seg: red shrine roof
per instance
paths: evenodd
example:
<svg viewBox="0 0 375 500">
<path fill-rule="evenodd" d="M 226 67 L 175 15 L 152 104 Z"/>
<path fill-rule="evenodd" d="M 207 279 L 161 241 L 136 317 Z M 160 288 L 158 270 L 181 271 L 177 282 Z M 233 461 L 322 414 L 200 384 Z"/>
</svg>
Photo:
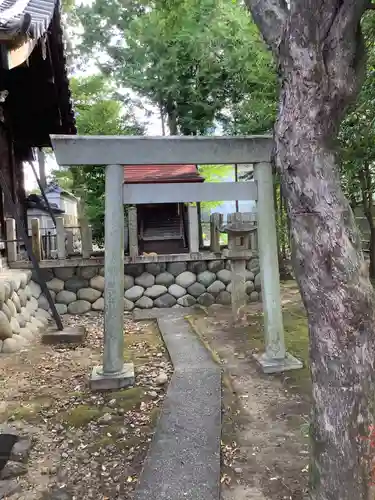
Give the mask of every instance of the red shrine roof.
<svg viewBox="0 0 375 500">
<path fill-rule="evenodd" d="M 124 167 L 124 182 L 129 184 L 150 183 L 150 184 L 157 183 L 170 183 L 193 182 L 203 182 L 204 178 L 199 173 L 196 165 L 128 165 Z"/>
</svg>

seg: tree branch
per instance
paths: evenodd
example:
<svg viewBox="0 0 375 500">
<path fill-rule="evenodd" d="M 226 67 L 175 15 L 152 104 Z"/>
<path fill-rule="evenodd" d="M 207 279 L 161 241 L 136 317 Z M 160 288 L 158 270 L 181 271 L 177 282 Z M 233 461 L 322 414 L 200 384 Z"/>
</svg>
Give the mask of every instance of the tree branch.
<svg viewBox="0 0 375 500">
<path fill-rule="evenodd" d="M 353 33 L 357 28 L 362 16 L 366 9 L 368 4 L 368 0 L 348 0 L 341 4 L 341 5 L 337 12 L 337 14 L 331 30 L 333 36 L 341 38 Z"/>
<path fill-rule="evenodd" d="M 288 9 L 285 0 L 244 0 L 251 13 L 255 22 L 259 28 L 266 42 L 274 52 L 277 52 L 282 37 L 288 14 Z"/>
<path fill-rule="evenodd" d="M 351 96 L 355 96 L 362 81 L 364 73 L 364 69 L 365 49 L 360 27 L 360 20 L 368 4 L 368 0 L 345 0 L 340 6 L 336 13 L 329 31 L 324 41 L 327 68 L 331 78 L 343 95 Z"/>
</svg>

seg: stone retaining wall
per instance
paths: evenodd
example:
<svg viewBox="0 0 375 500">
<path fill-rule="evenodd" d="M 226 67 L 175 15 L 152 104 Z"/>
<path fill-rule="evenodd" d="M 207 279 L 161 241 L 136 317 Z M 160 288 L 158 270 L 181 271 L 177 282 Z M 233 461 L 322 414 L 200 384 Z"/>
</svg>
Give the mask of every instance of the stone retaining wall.
<svg viewBox="0 0 375 500">
<path fill-rule="evenodd" d="M 5 270 L 0 273 L 0 353 L 8 353 L 18 351 L 34 339 L 35 335 L 44 330 L 51 315 L 46 310 L 39 308 L 38 302 L 32 293 L 32 285 L 30 286 L 31 271 Z"/>
<path fill-rule="evenodd" d="M 188 307 L 197 303 L 206 306 L 216 303 L 229 305 L 231 301 L 231 279 L 230 262 L 225 260 L 210 261 L 170 262 L 165 263 L 125 264 L 124 295 L 124 309 L 129 312 L 135 308 L 142 309 L 176 307 Z M 92 267 L 63 268 L 43 269 L 44 277 L 60 314 L 82 314 L 92 310 L 101 312 L 104 308 L 104 268 Z M 246 285 L 249 301 L 255 302 L 260 300 L 260 285 L 259 262 L 256 257 L 247 262 L 246 279 Z M 50 307 L 37 282 L 31 281 L 30 288 L 33 296 L 38 302 L 38 307 L 46 310 Z"/>
</svg>

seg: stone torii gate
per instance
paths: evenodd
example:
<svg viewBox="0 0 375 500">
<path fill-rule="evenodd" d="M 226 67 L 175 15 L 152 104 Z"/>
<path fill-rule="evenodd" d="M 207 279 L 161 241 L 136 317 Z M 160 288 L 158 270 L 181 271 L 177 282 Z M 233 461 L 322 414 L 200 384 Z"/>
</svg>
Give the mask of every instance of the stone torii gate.
<svg viewBox="0 0 375 500">
<path fill-rule="evenodd" d="M 87 136 L 55 136 L 51 137 L 58 165 L 106 165 L 105 188 L 105 314 L 103 366 L 92 369 L 91 385 L 93 389 L 106 389 L 124 387 L 134 383 L 134 367 L 130 364 L 124 364 L 123 316 L 124 272 L 124 204 L 213 201 L 252 200 L 257 201 L 258 225 L 258 241 L 264 317 L 265 352 L 256 358 L 265 373 L 273 373 L 302 367 L 301 362 L 287 353 L 285 347 L 281 305 L 276 230 L 273 197 L 273 179 L 270 161 L 273 142 L 270 136 L 232 137 L 177 137 Z M 214 164 L 254 164 L 254 181 L 239 183 L 205 183 L 193 185 L 186 183 L 173 185 L 173 190 L 170 184 L 158 184 L 157 189 L 152 185 L 123 185 L 123 165 Z"/>
</svg>

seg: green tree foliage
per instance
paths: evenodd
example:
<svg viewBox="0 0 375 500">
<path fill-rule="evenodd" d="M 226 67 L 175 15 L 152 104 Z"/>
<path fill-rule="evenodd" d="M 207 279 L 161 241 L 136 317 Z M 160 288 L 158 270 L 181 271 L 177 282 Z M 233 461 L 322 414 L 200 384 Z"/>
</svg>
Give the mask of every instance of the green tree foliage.
<svg viewBox="0 0 375 500">
<path fill-rule="evenodd" d="M 95 0 L 92 5 L 82 7 L 77 11 L 84 28 L 82 50 L 91 56 L 100 50 L 101 68 L 123 87 L 129 87 L 156 106 L 167 119 L 171 134 L 193 135 L 205 134 L 219 121 L 223 121 L 227 130 L 232 132 L 235 127 L 240 133 L 246 132 L 269 131 L 273 119 L 276 99 L 276 80 L 272 59 L 259 37 L 257 29 L 242 6 L 227 0 L 172 0 L 141 3 Z M 107 56 L 103 64 L 103 54 Z"/>
<path fill-rule="evenodd" d="M 264 50 L 263 46 L 257 42 L 254 48 L 257 53 L 251 52 L 244 67 L 247 77 L 234 85 L 226 107 L 221 114 L 221 121 L 224 127 L 225 133 L 229 135 L 246 135 L 272 133 L 274 123 L 276 118 L 277 106 L 278 87 L 274 63 L 268 52 Z M 256 30 L 250 39 L 256 39 Z M 236 63 L 241 66 L 241 59 Z"/>
<path fill-rule="evenodd" d="M 87 77 L 71 79 L 71 87 L 75 109 L 78 133 L 82 135 L 143 135 L 143 127 L 138 123 L 132 112 L 129 103 L 119 101 L 113 88 L 101 74 Z M 52 173 L 56 180 L 63 183 L 62 187 L 69 188 L 74 194 L 82 199 L 85 205 L 85 211 L 92 226 L 94 240 L 101 242 L 104 236 L 104 203 L 105 175 L 104 168 L 100 166 L 75 166 L 67 170 L 60 170 Z"/>
<path fill-rule="evenodd" d="M 368 51 L 368 62 L 365 80 L 357 101 L 343 122 L 339 133 L 340 147 L 341 170 L 340 172 L 342 185 L 346 195 L 350 201 L 353 209 L 366 217 L 369 226 L 370 254 L 370 274 L 375 279 L 375 226 L 373 218 L 374 212 L 373 198 L 374 194 L 375 166 L 375 41 L 375 21 L 373 16 L 367 16 L 363 21 L 364 33 Z"/>
<path fill-rule="evenodd" d="M 66 169 L 60 168 L 61 169 L 52 170 L 51 173 L 49 180 L 50 181 L 57 183 L 61 188 L 67 191 L 73 192 L 74 188 L 73 187 L 73 177 L 72 173 L 70 169 Z"/>
<path fill-rule="evenodd" d="M 233 172 L 234 165 L 200 165 L 199 168 L 199 172 L 201 176 L 205 179 L 205 182 L 220 182 L 224 179 L 222 178 L 228 176 Z M 208 212 L 212 209 L 220 205 L 221 201 L 213 201 L 211 202 L 201 202 L 201 209 Z"/>
<path fill-rule="evenodd" d="M 233 172 L 234 166 L 232 165 L 201 165 L 199 168 L 199 172 L 204 178 L 206 182 L 220 182 L 223 176 L 229 176 Z"/>
</svg>

